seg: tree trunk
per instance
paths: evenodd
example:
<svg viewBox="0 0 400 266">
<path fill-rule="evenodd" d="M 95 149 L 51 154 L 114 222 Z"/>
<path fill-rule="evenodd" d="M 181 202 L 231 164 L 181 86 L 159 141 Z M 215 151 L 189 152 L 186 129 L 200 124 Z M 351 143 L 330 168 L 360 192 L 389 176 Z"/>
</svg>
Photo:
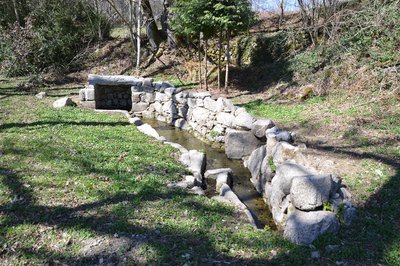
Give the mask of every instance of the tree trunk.
<svg viewBox="0 0 400 266">
<path fill-rule="evenodd" d="M 171 1 L 165 0 L 164 1 L 164 12 L 162 17 L 162 21 L 163 31 L 166 35 L 167 39 L 167 43 L 169 48 L 174 49 L 177 47 L 177 41 L 172 30 L 171 30 L 169 22 L 172 16 L 173 15 L 169 12 L 169 8 L 171 4 Z"/>
<path fill-rule="evenodd" d="M 204 80 L 205 84 L 205 88 L 208 92 L 208 61 L 207 63 L 208 59 L 207 53 L 208 45 L 208 40 L 209 39 L 205 38 L 204 47 L 205 54 L 204 58 L 205 64 L 205 71 L 204 76 L 205 82 Z"/>
<path fill-rule="evenodd" d="M 136 15 L 137 19 L 137 56 L 136 65 L 136 69 L 139 69 L 140 65 L 141 49 L 141 12 L 142 1 L 140 0 L 138 0 L 137 11 Z"/>
<path fill-rule="evenodd" d="M 226 64 L 225 81 L 225 89 L 226 93 L 228 91 L 229 79 L 229 73 L 230 55 L 230 32 L 231 31 L 227 30 L 226 35 L 227 44 L 226 53 Z"/>
<path fill-rule="evenodd" d="M 199 80 L 200 88 L 202 91 L 202 62 L 201 53 L 202 37 L 202 33 L 200 33 L 199 40 L 198 54 L 199 60 Z"/>
<path fill-rule="evenodd" d="M 280 16 L 279 23 L 279 27 L 280 29 L 283 23 L 284 17 L 284 1 L 286 0 L 280 0 Z"/>
<path fill-rule="evenodd" d="M 113 10 L 117 13 L 118 17 L 122 20 L 126 27 L 128 27 L 129 32 L 130 36 L 130 40 L 133 47 L 136 47 L 135 38 L 134 27 L 135 23 L 133 21 L 127 20 L 121 12 L 117 7 L 115 1 L 116 0 L 106 0 L 107 2 Z M 134 60 L 132 57 L 132 65 L 134 61 Z"/>
<path fill-rule="evenodd" d="M 101 22 L 101 19 L 99 18 L 97 18 L 97 28 L 98 38 L 101 42 L 103 39 L 103 34 Z M 94 2 L 96 11 L 96 15 L 99 17 L 100 17 L 100 9 L 98 0 L 95 0 Z"/>
<path fill-rule="evenodd" d="M 19 28 L 21 28 L 22 24 L 20 18 L 19 10 L 18 9 L 17 0 L 12 0 L 13 4 L 14 11 L 17 23 L 18 23 Z"/>
<path fill-rule="evenodd" d="M 159 46 L 159 45 L 165 37 L 164 37 L 162 33 L 163 32 L 158 29 L 156 21 L 158 18 L 155 17 L 150 0 L 141 0 L 142 14 L 147 18 L 146 21 L 147 21 L 146 26 L 146 34 L 153 51 L 157 51 Z"/>
<path fill-rule="evenodd" d="M 146 28 L 146 32 L 148 39 L 149 42 L 153 51 L 157 51 L 162 38 L 162 37 L 159 30 L 158 29 L 156 24 L 155 21 L 149 21 L 151 22 L 147 22 Z"/>
<path fill-rule="evenodd" d="M 221 61 L 222 45 L 222 29 L 219 33 L 218 48 L 218 90 L 221 90 Z"/>
</svg>

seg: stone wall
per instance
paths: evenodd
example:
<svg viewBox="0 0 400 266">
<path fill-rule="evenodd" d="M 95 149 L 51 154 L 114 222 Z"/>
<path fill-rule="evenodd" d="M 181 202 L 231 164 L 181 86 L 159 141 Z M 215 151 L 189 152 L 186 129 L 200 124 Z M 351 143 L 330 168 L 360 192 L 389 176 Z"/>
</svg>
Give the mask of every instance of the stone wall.
<svg viewBox="0 0 400 266">
<path fill-rule="evenodd" d="M 199 137 L 224 147 L 227 157 L 233 159 L 243 159 L 245 166 L 251 171 L 251 181 L 270 208 L 275 222 L 284 233 L 285 237 L 298 244 L 311 244 L 319 235 L 330 232 L 337 232 L 339 225 L 338 215 L 342 215 L 344 223 L 348 224 L 354 216 L 355 210 L 350 201 L 350 195 L 341 182 L 341 178 L 334 175 L 319 172 L 312 168 L 303 154 L 304 146 L 293 146 L 294 137 L 291 133 L 280 129 L 269 119 L 257 119 L 250 115 L 245 109 L 233 105 L 228 99 L 222 98 L 214 99 L 209 92 L 197 92 L 184 91 L 167 82 L 155 82 L 151 79 L 139 79 L 123 76 L 101 76 L 89 75 L 89 84 L 86 89 L 81 90 L 80 97 L 83 103 L 96 101 L 95 97 L 88 97 L 102 85 L 131 85 L 131 114 L 148 118 L 154 118 L 185 130 L 189 130 Z"/>
<path fill-rule="evenodd" d="M 131 86 L 121 85 L 114 86 L 98 85 L 95 91 L 96 105 L 96 109 L 111 109 L 132 110 L 132 105 Z"/>
</svg>

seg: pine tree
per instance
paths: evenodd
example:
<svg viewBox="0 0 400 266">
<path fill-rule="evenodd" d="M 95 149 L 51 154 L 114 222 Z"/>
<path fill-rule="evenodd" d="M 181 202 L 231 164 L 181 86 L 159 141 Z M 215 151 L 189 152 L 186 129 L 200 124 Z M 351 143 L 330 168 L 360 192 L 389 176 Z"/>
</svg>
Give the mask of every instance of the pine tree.
<svg viewBox="0 0 400 266">
<path fill-rule="evenodd" d="M 219 46 L 218 73 L 218 83 L 220 89 L 222 44 L 224 35 L 227 44 L 226 53 L 226 65 L 225 90 L 228 86 L 229 76 L 230 52 L 230 40 L 232 35 L 249 28 L 255 19 L 254 14 L 251 9 L 251 3 L 247 0 L 211 0 L 207 1 L 201 0 L 176 0 L 172 9 L 173 15 L 171 25 L 177 35 L 192 41 L 198 38 L 200 47 L 201 39 L 204 38 L 205 74 L 204 72 L 206 88 L 207 89 L 207 45 L 209 38 L 218 37 Z M 201 55 L 199 52 L 199 62 L 201 62 Z"/>
</svg>

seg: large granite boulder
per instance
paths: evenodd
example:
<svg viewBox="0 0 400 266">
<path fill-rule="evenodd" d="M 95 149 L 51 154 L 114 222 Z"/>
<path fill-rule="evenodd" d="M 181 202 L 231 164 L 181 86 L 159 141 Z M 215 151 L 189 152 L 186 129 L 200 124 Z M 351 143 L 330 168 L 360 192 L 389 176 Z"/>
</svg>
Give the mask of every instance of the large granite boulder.
<svg viewBox="0 0 400 266">
<path fill-rule="evenodd" d="M 220 97 L 220 98 L 217 99 L 217 112 L 225 112 L 234 114 L 236 109 L 237 109 L 232 103 L 231 101 L 225 98 Z"/>
<path fill-rule="evenodd" d="M 200 152 L 196 150 L 190 150 L 190 151 L 181 155 L 180 160 L 183 164 L 187 166 L 190 171 L 195 174 L 198 173 L 201 177 L 204 174 L 206 166 L 206 154 L 202 152 Z M 202 179 L 201 182 L 203 181 Z"/>
<path fill-rule="evenodd" d="M 254 150 L 263 145 L 263 143 L 258 139 L 249 131 L 231 130 L 227 132 L 225 139 L 225 152 L 228 158 L 233 159 L 240 159 L 251 154 L 253 150 Z"/>
<path fill-rule="evenodd" d="M 272 183 L 273 189 L 278 189 L 282 191 L 285 195 L 289 195 L 292 184 L 292 180 L 296 177 L 308 176 L 317 174 L 317 172 L 298 164 L 291 162 L 285 162 L 277 167 L 276 174 L 274 178 L 272 179 Z"/>
<path fill-rule="evenodd" d="M 259 138 L 263 138 L 265 137 L 265 133 L 267 129 L 274 127 L 274 123 L 272 120 L 268 119 L 259 119 L 254 122 L 251 130 L 254 135 Z"/>
<path fill-rule="evenodd" d="M 149 103 L 141 102 L 137 102 L 139 103 L 132 103 L 132 107 L 131 111 L 135 113 L 138 112 L 142 112 L 146 110 L 149 106 Z"/>
<path fill-rule="evenodd" d="M 170 142 L 165 141 L 164 144 L 172 146 L 172 147 L 177 149 L 181 152 L 180 153 L 184 154 L 182 153 L 187 153 L 189 152 L 186 148 L 179 144 L 178 143 Z"/>
<path fill-rule="evenodd" d="M 198 107 L 194 109 L 192 113 L 192 119 L 196 122 L 201 125 L 206 125 L 209 119 L 210 113 L 210 111 L 206 109 L 201 107 Z"/>
<path fill-rule="evenodd" d="M 272 215 L 276 224 L 279 228 L 283 228 L 285 224 L 286 212 L 287 214 L 290 203 L 290 198 L 284 193 L 281 190 L 277 189 L 273 189 L 270 191 L 269 198 L 269 203 Z"/>
<path fill-rule="evenodd" d="M 73 106 L 77 105 L 72 101 L 72 99 L 68 97 L 64 97 L 64 98 L 59 99 L 54 102 L 53 103 L 53 107 L 56 108 L 62 108 L 68 106 Z"/>
<path fill-rule="evenodd" d="M 245 111 L 241 111 L 243 112 L 239 112 L 238 114 L 235 118 L 233 124 L 234 127 L 240 129 L 251 130 L 253 126 L 253 122 L 255 121 L 255 118 Z"/>
<path fill-rule="evenodd" d="M 301 245 L 309 245 L 321 235 L 325 233 L 336 233 L 339 228 L 339 223 L 334 212 L 320 211 L 305 212 L 298 210 L 296 210 L 289 215 L 284 232 L 284 237 L 294 243 Z"/>
<path fill-rule="evenodd" d="M 231 187 L 232 187 L 233 180 L 232 177 L 232 173 L 228 171 L 224 172 L 222 172 L 217 175 L 216 180 L 216 191 L 220 191 L 220 188 L 225 184 L 226 184 Z"/>
<path fill-rule="evenodd" d="M 227 127 L 232 127 L 233 123 L 235 119 L 234 115 L 233 115 L 229 113 L 225 113 L 221 112 L 216 114 L 216 119 L 218 123 L 223 125 Z"/>
<path fill-rule="evenodd" d="M 42 99 L 46 97 L 47 97 L 47 92 L 40 92 L 34 96 L 38 99 Z"/>
<path fill-rule="evenodd" d="M 139 103 L 141 100 L 141 98 L 144 93 L 145 92 L 133 92 L 132 91 L 131 96 L 132 103 Z"/>
<path fill-rule="evenodd" d="M 239 211 L 244 214 L 247 219 L 252 226 L 253 224 L 253 227 L 258 228 L 259 224 L 245 204 L 242 203 L 238 197 L 231 189 L 227 184 L 224 184 L 220 187 L 219 192 L 219 196 L 215 196 L 212 198 L 218 201 L 226 203 L 233 206 Z"/>
<path fill-rule="evenodd" d="M 170 100 L 171 98 L 171 97 L 164 93 L 156 92 L 155 95 L 155 101 L 162 102 L 166 102 Z"/>
<path fill-rule="evenodd" d="M 216 112 L 217 110 L 217 102 L 210 97 L 208 97 L 204 99 L 204 107 L 209 110 L 213 112 Z"/>
<path fill-rule="evenodd" d="M 301 149 L 286 142 L 278 142 L 274 147 L 272 151 L 273 160 L 276 166 L 277 165 L 284 163 L 285 161 L 292 160 L 296 161 L 298 163 L 305 165 L 307 162 L 305 157 L 302 153 Z"/>
<path fill-rule="evenodd" d="M 167 117 L 175 118 L 177 113 L 177 111 L 176 106 L 172 100 L 165 102 L 162 107 L 162 114 Z"/>
<path fill-rule="evenodd" d="M 330 175 L 313 175 L 311 176 L 295 177 L 292 181 L 290 192 L 292 202 L 296 208 L 302 210 L 307 211 L 314 210 L 319 207 L 323 206 L 323 204 L 329 200 L 330 193 L 332 186 L 332 180 Z"/>
<path fill-rule="evenodd" d="M 177 93 L 174 97 L 174 99 L 177 103 L 185 105 L 186 103 L 187 105 L 188 99 L 188 94 L 185 92 L 179 92 L 181 93 Z"/>
<path fill-rule="evenodd" d="M 155 101 L 155 94 L 153 93 L 145 93 L 141 96 L 141 100 L 145 102 L 151 104 L 149 103 L 154 103 Z"/>
<path fill-rule="evenodd" d="M 189 126 L 186 120 L 181 118 L 179 119 L 178 119 L 174 121 L 172 122 L 174 123 L 172 123 L 174 127 L 179 128 L 184 130 L 188 130 L 189 128 Z"/>
<path fill-rule="evenodd" d="M 164 89 L 164 93 L 168 96 L 172 98 L 174 94 L 176 94 L 177 89 L 174 87 L 169 87 Z"/>
<path fill-rule="evenodd" d="M 162 138 L 155 129 L 148 124 L 143 124 L 139 126 L 138 125 L 137 129 L 144 134 L 145 134 L 154 138 L 159 139 L 157 140 L 162 140 Z"/>
<path fill-rule="evenodd" d="M 153 108 L 157 114 L 161 114 L 162 112 L 163 105 L 159 102 L 154 102 L 156 103 L 151 104 L 149 107 Z"/>
<path fill-rule="evenodd" d="M 261 172 L 261 179 L 265 187 L 265 182 L 271 182 L 272 179 L 274 175 L 273 169 L 270 167 L 273 167 L 271 158 L 267 156 L 265 156 L 262 162 L 261 167 L 260 174 Z"/>
<path fill-rule="evenodd" d="M 232 174 L 233 172 L 231 168 L 220 168 L 216 169 L 211 169 L 206 171 L 204 175 L 206 177 L 204 178 L 216 179 L 219 174 L 226 173 Z"/>
<path fill-rule="evenodd" d="M 251 174 L 251 181 L 255 187 L 257 191 L 257 192 L 262 193 L 266 180 L 263 180 L 262 177 L 261 170 L 263 161 L 266 156 L 266 146 L 262 146 L 252 152 L 249 158 L 245 161 L 245 165 L 249 170 Z"/>
</svg>

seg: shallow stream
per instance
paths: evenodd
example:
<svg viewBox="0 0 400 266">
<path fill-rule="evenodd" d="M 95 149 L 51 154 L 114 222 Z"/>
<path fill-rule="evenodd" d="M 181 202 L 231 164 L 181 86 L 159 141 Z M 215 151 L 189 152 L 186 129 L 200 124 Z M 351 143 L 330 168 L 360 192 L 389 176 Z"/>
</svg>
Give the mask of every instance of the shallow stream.
<svg viewBox="0 0 400 266">
<path fill-rule="evenodd" d="M 198 150 L 206 153 L 207 159 L 207 170 L 221 168 L 231 168 L 233 171 L 233 186 L 232 190 L 236 193 L 242 202 L 257 216 L 258 220 L 262 227 L 267 226 L 275 228 L 270 211 L 260 195 L 256 191 L 254 187 L 250 181 L 251 175 L 247 168 L 244 167 L 242 160 L 232 160 L 227 158 L 223 150 L 215 148 L 208 144 L 198 139 L 190 133 L 184 130 L 178 129 L 163 122 L 158 121 L 154 119 L 143 119 L 143 122 L 151 125 L 160 135 L 165 137 L 167 141 L 178 143 L 189 150 Z M 215 189 L 215 180 L 213 184 L 211 180 L 207 180 L 208 192 L 207 194 L 216 194 Z"/>
</svg>

